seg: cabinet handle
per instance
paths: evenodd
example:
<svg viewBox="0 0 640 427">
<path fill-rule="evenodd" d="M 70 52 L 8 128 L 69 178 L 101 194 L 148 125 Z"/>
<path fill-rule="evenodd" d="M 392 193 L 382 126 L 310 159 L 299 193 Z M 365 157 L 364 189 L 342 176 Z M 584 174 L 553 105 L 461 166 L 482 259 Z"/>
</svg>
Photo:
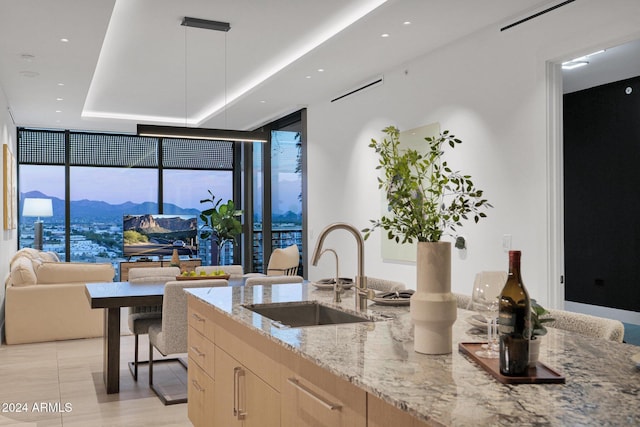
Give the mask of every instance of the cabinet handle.
<svg viewBox="0 0 640 427">
<path fill-rule="evenodd" d="M 203 322 L 205 319 L 200 316 L 196 313 L 192 313 L 192 317 L 197 321 L 199 322 Z"/>
<path fill-rule="evenodd" d="M 204 390 L 199 384 L 196 380 L 192 380 L 192 384 L 195 389 L 199 392 L 203 392 Z"/>
<path fill-rule="evenodd" d="M 316 401 L 324 407 L 330 410 L 340 410 L 342 407 L 342 405 L 326 401 L 325 399 L 299 382 L 296 378 L 288 378 L 288 382 L 301 391 Z"/>
<path fill-rule="evenodd" d="M 240 408 L 240 394 L 241 396 L 240 387 L 240 378 L 244 376 L 244 370 L 240 367 L 234 367 L 234 395 L 233 414 L 237 420 L 244 420 L 247 414 L 247 413 Z"/>
<path fill-rule="evenodd" d="M 190 349 L 194 352 L 196 356 L 200 357 L 204 357 L 205 355 L 204 353 L 200 352 L 198 348 L 193 346 L 191 346 Z"/>
</svg>

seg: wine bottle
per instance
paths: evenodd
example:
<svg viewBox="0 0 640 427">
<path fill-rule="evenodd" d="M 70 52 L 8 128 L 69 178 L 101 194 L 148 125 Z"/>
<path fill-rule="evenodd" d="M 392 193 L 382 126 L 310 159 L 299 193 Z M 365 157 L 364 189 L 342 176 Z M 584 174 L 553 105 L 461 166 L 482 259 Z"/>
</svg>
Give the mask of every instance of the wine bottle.
<svg viewBox="0 0 640 427">
<path fill-rule="evenodd" d="M 507 280 L 500 296 L 498 326 L 500 338 L 500 373 L 507 376 L 526 376 L 528 372 L 529 350 L 529 340 L 531 336 L 531 312 L 529 296 L 522 280 L 520 267 L 521 251 L 509 251 L 509 272 Z"/>
</svg>

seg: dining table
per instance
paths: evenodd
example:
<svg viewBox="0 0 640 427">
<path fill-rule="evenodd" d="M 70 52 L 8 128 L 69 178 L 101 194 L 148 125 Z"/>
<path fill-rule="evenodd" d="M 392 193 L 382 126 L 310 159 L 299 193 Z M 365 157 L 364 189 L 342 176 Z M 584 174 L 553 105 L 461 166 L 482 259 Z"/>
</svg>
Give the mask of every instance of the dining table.
<svg viewBox="0 0 640 427">
<path fill-rule="evenodd" d="M 103 352 L 103 378 L 107 394 L 119 393 L 120 387 L 120 350 L 121 328 L 121 307 L 128 307 L 162 305 L 164 292 L 164 283 L 131 283 L 126 281 L 118 282 L 105 282 L 87 283 L 84 289 L 92 309 L 104 309 Z M 244 279 L 231 279 L 228 286 L 243 286 Z"/>
</svg>

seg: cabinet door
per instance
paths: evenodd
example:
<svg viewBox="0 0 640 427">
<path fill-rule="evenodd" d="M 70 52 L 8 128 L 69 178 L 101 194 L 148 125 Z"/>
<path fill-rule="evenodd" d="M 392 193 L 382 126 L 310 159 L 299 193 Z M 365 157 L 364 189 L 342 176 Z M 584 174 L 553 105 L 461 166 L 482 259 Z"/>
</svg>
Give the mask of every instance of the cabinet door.
<svg viewBox="0 0 640 427">
<path fill-rule="evenodd" d="M 245 369 L 239 377 L 240 383 L 240 408 L 244 415 L 244 427 L 263 427 L 280 426 L 280 393 L 275 390 L 251 371 Z"/>
<path fill-rule="evenodd" d="M 328 373 L 311 372 L 312 381 L 282 366 L 281 398 L 282 404 L 282 427 L 316 427 L 320 426 L 333 427 L 345 427 L 366 426 L 366 392 Z M 321 368 L 315 367 L 310 370 L 315 371 Z"/>
<path fill-rule="evenodd" d="M 220 348 L 216 348 L 215 355 L 215 394 L 217 398 L 214 404 L 214 425 L 218 427 L 236 426 L 255 427 L 263 427 L 280 426 L 280 397 L 279 393 Z"/>
<path fill-rule="evenodd" d="M 190 420 L 195 427 L 204 427 L 213 426 L 213 413 L 212 402 L 214 402 L 214 381 L 205 373 L 203 369 L 198 366 L 193 359 L 189 358 L 188 381 L 188 416 Z"/>
<path fill-rule="evenodd" d="M 215 379 L 214 388 L 214 393 L 217 397 L 213 402 L 213 412 L 214 426 L 219 427 L 225 427 L 242 426 L 242 421 L 238 415 L 238 401 L 239 396 L 237 384 L 238 369 L 241 365 L 224 351 L 216 346 L 214 356 L 215 361 L 214 374 Z"/>
</svg>

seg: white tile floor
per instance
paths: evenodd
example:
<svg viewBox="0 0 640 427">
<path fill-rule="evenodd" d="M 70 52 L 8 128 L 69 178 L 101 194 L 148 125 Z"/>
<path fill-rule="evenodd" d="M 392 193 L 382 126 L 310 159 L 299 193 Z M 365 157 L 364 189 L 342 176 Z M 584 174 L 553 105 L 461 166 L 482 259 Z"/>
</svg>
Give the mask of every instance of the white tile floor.
<svg viewBox="0 0 640 427">
<path fill-rule="evenodd" d="M 102 376 L 102 360 L 103 343 L 101 338 L 30 344 L 0 346 L 0 426 L 191 426 L 187 416 L 187 404 L 165 406 L 148 387 L 147 366 L 141 366 L 138 382 L 133 381 L 126 363 L 133 359 L 134 336 L 122 336 L 121 349 L 120 394 L 106 395 Z M 154 383 L 171 384 L 186 388 L 186 371 L 176 363 L 154 364 Z M 146 335 L 140 337 L 140 358 L 146 360 L 148 343 Z"/>
</svg>

